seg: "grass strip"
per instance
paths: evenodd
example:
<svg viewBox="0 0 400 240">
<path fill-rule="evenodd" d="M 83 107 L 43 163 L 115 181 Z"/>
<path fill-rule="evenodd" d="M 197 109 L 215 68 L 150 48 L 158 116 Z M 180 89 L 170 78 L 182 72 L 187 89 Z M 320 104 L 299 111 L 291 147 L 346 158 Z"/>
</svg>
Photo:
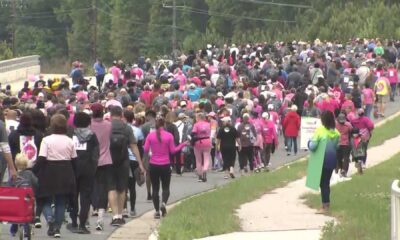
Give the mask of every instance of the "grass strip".
<svg viewBox="0 0 400 240">
<path fill-rule="evenodd" d="M 290 182 L 305 176 L 306 172 L 306 161 L 301 162 L 296 162 L 286 167 L 267 173 L 255 174 L 249 177 L 241 178 L 226 185 L 218 188 L 214 191 L 210 192 L 185 200 L 170 211 L 168 217 L 162 221 L 159 231 L 159 240 L 184 240 L 222 234 L 240 230 L 240 221 L 233 212 L 243 204 L 251 201 L 274 189 L 284 186 Z M 375 129 L 369 145 L 370 147 L 380 145 L 386 140 L 400 135 L 400 115 Z M 319 203 L 319 195 L 309 195 L 307 197 L 311 203 Z M 356 205 L 358 202 L 348 201 L 349 206 Z M 375 238 L 378 239 L 386 239 L 384 238 Z"/>
<path fill-rule="evenodd" d="M 400 123 L 399 125 L 400 119 L 400 115 L 388 121 L 382 125 L 373 130 L 371 141 L 370 139 L 369 147 L 377 146 L 382 144 L 387 140 L 396 137 L 400 134 Z"/>
<path fill-rule="evenodd" d="M 159 240 L 184 240 L 209 236 L 217 235 L 234 231 L 240 228 L 240 222 L 234 212 L 240 205 L 258 198 L 264 194 L 276 188 L 284 186 L 290 182 L 300 178 L 305 175 L 306 161 L 300 161 L 284 167 L 272 172 L 255 174 L 247 177 L 243 177 L 237 180 L 218 188 L 214 191 L 208 192 L 192 198 L 185 200 L 171 210 L 167 218 L 163 220 L 159 230 Z"/>
<path fill-rule="evenodd" d="M 340 240 L 344 239 L 365 240 L 390 239 L 390 194 L 392 181 L 400 176 L 400 168 L 398 162 L 400 155 L 399 153 L 387 161 L 369 169 L 362 175 L 354 175 L 350 181 L 339 183 L 331 189 L 331 215 L 335 217 L 339 220 L 339 224 L 328 223 L 323 230 L 323 240 Z M 307 204 L 314 208 L 319 208 L 321 204 L 320 196 L 315 194 L 310 194 L 305 196 Z"/>
</svg>

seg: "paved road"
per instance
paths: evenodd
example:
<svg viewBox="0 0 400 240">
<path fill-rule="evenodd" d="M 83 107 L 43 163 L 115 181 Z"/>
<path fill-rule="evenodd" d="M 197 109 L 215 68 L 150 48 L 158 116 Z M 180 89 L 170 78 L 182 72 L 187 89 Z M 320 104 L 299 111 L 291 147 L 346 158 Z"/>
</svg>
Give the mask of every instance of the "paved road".
<svg viewBox="0 0 400 240">
<path fill-rule="evenodd" d="M 171 185 L 171 196 L 169 201 L 170 203 L 178 201 L 192 195 L 218 187 L 231 181 L 223 179 L 223 174 L 219 173 L 213 172 L 208 175 L 208 183 L 197 183 L 197 177 L 192 173 L 186 173 L 182 176 L 177 176 L 173 174 Z M 115 228 L 107 224 L 111 223 L 111 214 L 106 214 L 105 219 L 105 223 L 106 225 L 104 231 L 100 232 L 94 230 L 96 219 L 92 217 L 89 219 L 92 231 L 92 235 L 79 235 L 70 233 L 64 226 L 61 230 L 62 239 L 87 240 L 105 240 L 108 238 Z M 296 160 L 307 155 L 307 152 L 301 151 L 295 156 L 286 156 L 286 153 L 283 148 L 281 143 L 279 148 L 273 156 L 271 160 L 272 168 L 275 168 Z M 145 200 L 146 198 L 146 191 L 144 187 L 137 187 L 137 202 L 136 206 L 137 214 L 140 215 L 148 211 L 153 209 L 152 203 Z M 42 223 L 44 228 L 35 230 L 35 234 L 34 239 L 54 239 L 47 237 L 46 233 L 47 229 L 44 218 L 42 216 Z M 0 236 L 0 240 L 17 239 L 10 236 L 9 231 L 9 225 L 4 225 L 0 227 L 1 232 Z M 400 111 L 400 104 L 396 102 L 394 103 L 388 103 L 386 114 L 388 116 Z M 280 143 L 284 142 L 281 138 Z"/>
</svg>

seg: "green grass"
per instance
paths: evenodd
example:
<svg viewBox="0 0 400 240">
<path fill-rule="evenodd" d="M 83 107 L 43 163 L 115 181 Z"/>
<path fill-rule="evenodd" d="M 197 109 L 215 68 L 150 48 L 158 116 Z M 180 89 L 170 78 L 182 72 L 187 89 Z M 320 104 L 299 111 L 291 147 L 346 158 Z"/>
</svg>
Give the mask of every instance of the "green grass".
<svg viewBox="0 0 400 240">
<path fill-rule="evenodd" d="M 400 116 L 398 116 L 388 121 L 385 124 L 378 127 L 373 131 L 372 137 L 369 144 L 369 147 L 381 145 L 385 140 L 393 138 L 399 135 L 400 135 L 400 123 L 399 125 L 400 120 Z"/>
<path fill-rule="evenodd" d="M 234 214 L 234 210 L 239 208 L 241 204 L 251 201 L 276 188 L 281 187 L 292 181 L 300 178 L 305 175 L 306 161 L 301 161 L 268 173 L 255 174 L 251 176 L 241 178 L 217 189 L 186 200 L 172 209 L 169 213 L 168 217 L 163 220 L 159 230 L 160 240 L 184 240 L 222 234 L 234 231 L 240 229 L 240 224 L 239 220 Z"/>
<path fill-rule="evenodd" d="M 172 209 L 167 217 L 162 222 L 159 230 L 160 240 L 184 240 L 222 234 L 240 230 L 240 223 L 238 218 L 235 214 L 235 210 L 239 208 L 241 204 L 251 201 L 274 189 L 284 186 L 290 182 L 305 176 L 306 166 L 306 161 L 291 163 L 290 168 L 286 167 L 268 173 L 256 174 L 245 178 L 241 178 L 215 190 L 186 200 Z M 374 130 L 373 136 L 370 142 L 370 146 L 376 146 L 381 144 L 386 140 L 400 135 L 400 116 L 399 116 L 379 127 Z M 346 200 L 347 208 L 352 208 L 361 204 L 354 200 L 354 192 L 353 195 L 349 194 Z M 311 205 L 319 207 L 320 203 L 319 195 L 307 195 Z M 364 189 L 366 191 L 371 187 L 364 183 L 364 179 L 354 178 L 359 183 L 354 186 L 360 186 L 358 190 Z M 388 206 L 387 195 L 379 199 L 385 206 L 386 218 L 388 213 L 387 208 Z M 387 182 L 379 184 L 383 190 L 388 191 L 390 181 L 386 179 Z M 336 229 L 341 229 L 342 227 L 335 228 L 331 225 L 326 227 L 326 234 Z M 336 192 L 332 192 L 333 197 L 332 202 L 336 204 Z M 380 223 L 388 223 L 388 217 L 384 221 L 380 218 Z M 355 239 L 388 239 L 386 238 L 361 238 Z M 362 234 L 365 231 L 360 227 L 358 234 Z M 361 195 L 358 197 L 367 199 L 376 200 Z M 363 178 L 373 174 L 369 171 Z M 391 171 L 400 171 L 392 166 Z M 347 226 L 354 226 L 350 220 Z M 372 219 L 377 216 L 367 214 Z M 333 205 L 333 212 L 337 208 Z M 385 181 L 380 179 L 374 182 Z M 364 228 L 370 227 L 365 224 Z M 394 175 L 389 178 L 392 179 Z M 343 185 L 339 184 L 338 187 Z"/>
<path fill-rule="evenodd" d="M 339 224 L 335 225 L 332 223 L 327 224 L 323 230 L 323 240 L 340 240 L 344 239 L 363 240 L 370 240 L 389 239 L 390 235 L 390 194 L 391 184 L 393 180 L 399 177 L 400 173 L 400 169 L 399 162 L 400 154 L 397 154 L 389 160 L 370 169 L 363 175 L 356 175 L 349 181 L 340 183 L 332 187 L 331 192 L 331 210 L 330 214 L 339 220 Z M 308 205 L 314 208 L 319 208 L 321 204 L 320 195 L 310 194 L 305 196 Z"/>
</svg>

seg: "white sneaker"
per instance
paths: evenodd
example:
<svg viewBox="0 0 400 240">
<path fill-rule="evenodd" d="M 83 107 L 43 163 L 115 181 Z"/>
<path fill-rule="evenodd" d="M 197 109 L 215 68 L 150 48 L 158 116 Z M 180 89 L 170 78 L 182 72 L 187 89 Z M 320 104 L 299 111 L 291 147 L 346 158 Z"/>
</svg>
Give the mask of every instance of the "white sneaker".
<svg viewBox="0 0 400 240">
<path fill-rule="evenodd" d="M 104 229 L 104 225 L 103 221 L 99 220 L 98 219 L 96 226 L 96 230 L 98 231 L 102 231 Z"/>
</svg>

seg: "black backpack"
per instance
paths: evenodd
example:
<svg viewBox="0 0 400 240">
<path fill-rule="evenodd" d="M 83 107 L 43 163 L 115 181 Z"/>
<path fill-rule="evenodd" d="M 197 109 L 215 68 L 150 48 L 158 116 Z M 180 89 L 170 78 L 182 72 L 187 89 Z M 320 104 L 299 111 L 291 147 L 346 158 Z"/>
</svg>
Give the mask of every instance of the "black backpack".
<svg viewBox="0 0 400 240">
<path fill-rule="evenodd" d="M 113 164 L 116 165 L 120 165 L 125 161 L 128 159 L 128 138 L 124 132 L 124 128 L 121 128 L 117 129 L 113 129 L 112 132 L 110 139 L 110 151 L 112 159 Z"/>
</svg>

